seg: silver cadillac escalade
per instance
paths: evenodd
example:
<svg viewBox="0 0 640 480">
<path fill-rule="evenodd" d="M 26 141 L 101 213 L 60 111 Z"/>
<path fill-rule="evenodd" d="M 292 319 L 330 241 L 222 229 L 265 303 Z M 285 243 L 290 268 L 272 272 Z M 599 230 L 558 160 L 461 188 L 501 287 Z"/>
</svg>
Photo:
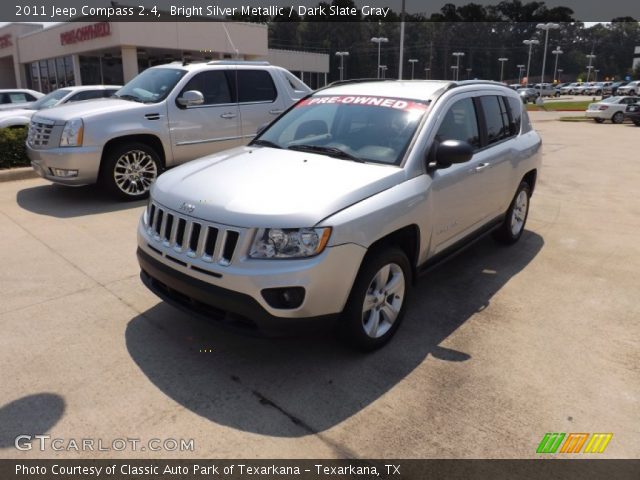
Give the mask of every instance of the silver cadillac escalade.
<svg viewBox="0 0 640 480">
<path fill-rule="evenodd" d="M 278 333 L 311 323 L 335 322 L 343 336 L 360 349 L 371 350 L 382 346 L 396 332 L 407 306 L 410 287 L 417 275 L 489 231 L 500 242 L 514 244 L 522 235 L 541 163 L 541 139 L 532 127 L 517 93 L 495 82 L 398 81 L 347 81 L 332 85 L 302 99 L 247 145 L 202 158 L 161 175 L 152 187 L 150 201 L 138 225 L 138 256 L 143 282 L 160 297 L 182 309 L 246 328 Z"/>
<path fill-rule="evenodd" d="M 175 63 L 149 68 L 130 81 L 110 99 L 74 104 L 36 113 L 30 123 L 27 142 L 27 152 L 33 167 L 42 177 L 60 184 L 76 186 L 100 182 L 116 197 L 133 200 L 145 197 L 158 174 L 166 168 L 209 154 L 247 143 L 265 123 L 270 122 L 299 99 L 311 92 L 310 88 L 285 69 L 260 62 L 214 61 L 191 64 Z"/>
</svg>

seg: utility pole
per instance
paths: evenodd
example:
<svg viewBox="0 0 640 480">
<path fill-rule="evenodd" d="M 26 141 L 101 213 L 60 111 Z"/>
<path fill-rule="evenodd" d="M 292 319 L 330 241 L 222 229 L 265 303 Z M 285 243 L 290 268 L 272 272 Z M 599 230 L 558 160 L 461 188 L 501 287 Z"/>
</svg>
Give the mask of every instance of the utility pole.
<svg viewBox="0 0 640 480">
<path fill-rule="evenodd" d="M 548 42 L 549 30 L 554 29 L 559 29 L 560 25 L 556 23 L 550 23 L 543 24 L 541 23 L 535 26 L 538 29 L 545 30 L 545 38 L 543 58 L 541 77 L 540 83 L 544 83 L 544 79 L 546 63 L 546 58 L 547 48 Z"/>
<path fill-rule="evenodd" d="M 418 59 L 412 58 L 410 59 L 408 59 L 408 61 L 411 65 L 411 78 L 413 81 L 414 77 L 414 71 L 415 63 L 419 62 L 418 61 Z"/>
<path fill-rule="evenodd" d="M 497 59 L 501 63 L 500 78 L 500 82 L 504 81 L 503 80 L 504 64 L 509 59 L 505 57 L 501 57 Z"/>
</svg>

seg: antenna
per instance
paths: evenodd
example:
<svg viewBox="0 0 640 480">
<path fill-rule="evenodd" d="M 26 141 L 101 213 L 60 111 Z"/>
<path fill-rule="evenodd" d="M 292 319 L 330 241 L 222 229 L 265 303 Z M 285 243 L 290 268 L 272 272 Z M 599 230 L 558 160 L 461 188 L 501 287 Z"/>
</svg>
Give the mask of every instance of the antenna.
<svg viewBox="0 0 640 480">
<path fill-rule="evenodd" d="M 239 51 L 236 47 L 232 40 L 227 28 L 225 22 L 221 22 L 228 40 L 235 53 L 236 58 L 239 58 Z"/>
</svg>

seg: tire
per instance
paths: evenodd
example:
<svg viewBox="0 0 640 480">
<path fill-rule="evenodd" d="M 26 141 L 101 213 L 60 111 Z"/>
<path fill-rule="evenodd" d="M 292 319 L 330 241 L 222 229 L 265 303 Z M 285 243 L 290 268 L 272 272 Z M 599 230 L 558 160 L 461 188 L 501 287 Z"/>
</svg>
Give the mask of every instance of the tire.
<svg viewBox="0 0 640 480">
<path fill-rule="evenodd" d="M 635 90 L 631 90 L 628 94 L 629 95 L 634 96 L 636 95 L 636 91 Z"/>
<path fill-rule="evenodd" d="M 634 121 L 633 122 L 635 126 L 640 126 L 640 120 L 636 120 Z"/>
<path fill-rule="evenodd" d="M 158 153 L 151 147 L 143 143 L 134 142 L 118 146 L 108 151 L 101 165 L 100 182 L 111 195 L 119 199 L 132 201 L 147 198 L 151 186 L 161 171 L 161 162 Z"/>
<path fill-rule="evenodd" d="M 408 300 L 408 295 L 412 280 L 412 270 L 406 254 L 398 247 L 390 247 L 376 251 L 370 252 L 365 258 L 353 286 L 339 325 L 339 331 L 341 338 L 354 348 L 363 351 L 372 351 L 380 348 L 390 340 L 397 330 L 405 313 Z M 388 291 L 389 286 L 394 289 Z"/>
<path fill-rule="evenodd" d="M 520 184 L 507 211 L 503 222 L 493 235 L 495 240 L 500 243 L 507 245 L 515 244 L 521 237 L 525 227 L 528 214 L 531 194 L 531 190 L 529 184 L 523 180 Z"/>
<path fill-rule="evenodd" d="M 603 123 L 604 121 L 604 119 L 600 118 L 594 118 L 594 121 L 599 124 Z"/>
<path fill-rule="evenodd" d="M 616 124 L 620 124 L 623 123 L 624 119 L 624 114 L 621 112 L 616 112 L 612 117 L 611 119 L 612 123 Z"/>
</svg>

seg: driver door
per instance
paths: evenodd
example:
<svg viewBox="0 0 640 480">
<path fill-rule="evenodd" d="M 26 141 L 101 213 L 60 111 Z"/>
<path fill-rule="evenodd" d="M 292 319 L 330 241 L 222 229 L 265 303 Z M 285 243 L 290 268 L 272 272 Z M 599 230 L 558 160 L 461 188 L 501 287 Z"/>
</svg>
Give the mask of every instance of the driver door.
<svg viewBox="0 0 640 480">
<path fill-rule="evenodd" d="M 173 146 L 174 158 L 177 164 L 230 148 L 237 146 L 241 143 L 241 138 L 239 126 L 239 111 L 237 102 L 233 101 L 230 86 L 224 69 L 217 69 L 198 73 L 188 81 L 177 97 L 190 90 L 196 90 L 202 93 L 204 98 L 203 104 L 194 106 L 184 107 L 175 102 L 169 102 L 169 126 Z"/>
</svg>

